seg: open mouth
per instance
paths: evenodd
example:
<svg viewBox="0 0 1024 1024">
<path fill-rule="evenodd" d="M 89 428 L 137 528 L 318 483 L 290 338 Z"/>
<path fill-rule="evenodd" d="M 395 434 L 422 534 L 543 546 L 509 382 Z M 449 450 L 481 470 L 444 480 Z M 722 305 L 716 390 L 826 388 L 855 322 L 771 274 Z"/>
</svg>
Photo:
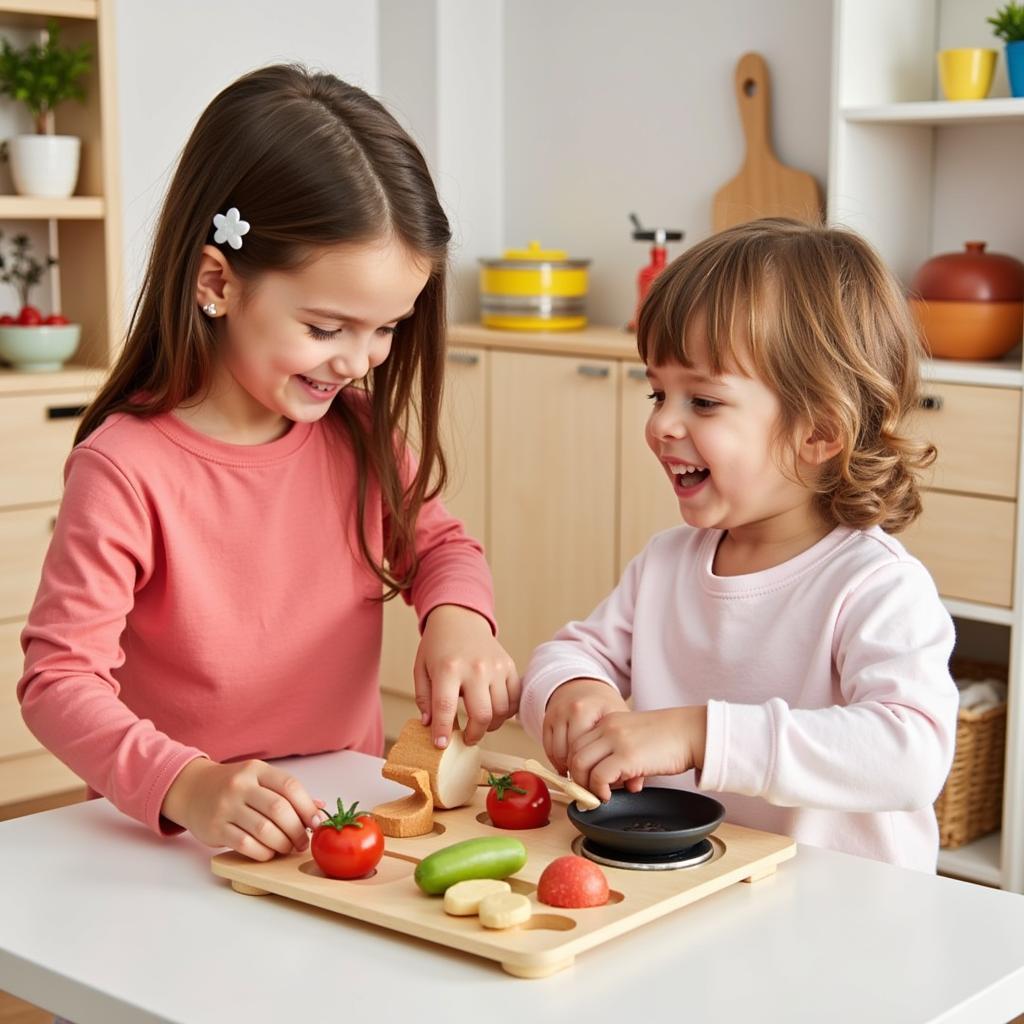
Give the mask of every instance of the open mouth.
<svg viewBox="0 0 1024 1024">
<path fill-rule="evenodd" d="M 325 394 L 330 394 L 337 390 L 340 385 L 334 384 L 325 384 L 303 375 L 299 374 L 299 378 L 309 387 L 318 392 Z"/>
<path fill-rule="evenodd" d="M 685 489 L 694 487 L 700 484 L 711 474 L 704 466 L 675 463 L 668 466 L 674 482 L 678 488 Z"/>
</svg>

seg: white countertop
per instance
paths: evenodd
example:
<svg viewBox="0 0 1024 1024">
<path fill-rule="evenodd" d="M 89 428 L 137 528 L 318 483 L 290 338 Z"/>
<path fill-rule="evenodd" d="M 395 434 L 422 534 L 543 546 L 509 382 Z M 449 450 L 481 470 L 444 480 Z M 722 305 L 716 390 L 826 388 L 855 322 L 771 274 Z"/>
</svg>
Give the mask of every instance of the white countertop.
<svg viewBox="0 0 1024 1024">
<path fill-rule="evenodd" d="M 621 1024 L 623 1020 L 725 1021 L 797 1024 L 913 1024 L 919 1022 L 1002 1024 L 1024 1009 L 1024 897 L 804 846 L 768 880 L 731 887 L 580 955 L 574 966 L 549 978 L 530 981 L 510 977 L 496 964 L 276 897 L 242 897 L 209 871 L 211 852 L 187 835 L 163 841 L 98 800 L 0 824 L 0 988 L 81 1024 L 162 1021 L 196 1024 L 313 1022 L 355 1019 L 361 1013 L 374 1022 L 440 1019 L 443 1009 L 451 1024 L 552 1021 Z M 316 795 L 332 803 L 338 795 L 369 808 L 404 791 L 379 777 L 380 760 L 348 752 L 282 762 Z"/>
</svg>

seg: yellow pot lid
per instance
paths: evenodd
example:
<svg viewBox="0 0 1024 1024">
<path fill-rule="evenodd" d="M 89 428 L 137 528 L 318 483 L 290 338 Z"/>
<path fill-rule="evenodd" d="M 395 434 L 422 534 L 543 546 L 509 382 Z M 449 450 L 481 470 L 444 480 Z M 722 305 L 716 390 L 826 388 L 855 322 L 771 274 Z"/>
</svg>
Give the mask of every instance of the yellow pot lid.
<svg viewBox="0 0 1024 1024">
<path fill-rule="evenodd" d="M 560 264 L 568 268 L 582 268 L 589 265 L 590 259 L 569 259 L 565 250 L 543 249 L 539 241 L 531 240 L 526 249 L 507 249 L 501 259 L 480 257 L 479 262 L 486 267 L 500 267 L 518 263 L 524 269 L 529 266 L 539 267 L 551 264 Z"/>
</svg>

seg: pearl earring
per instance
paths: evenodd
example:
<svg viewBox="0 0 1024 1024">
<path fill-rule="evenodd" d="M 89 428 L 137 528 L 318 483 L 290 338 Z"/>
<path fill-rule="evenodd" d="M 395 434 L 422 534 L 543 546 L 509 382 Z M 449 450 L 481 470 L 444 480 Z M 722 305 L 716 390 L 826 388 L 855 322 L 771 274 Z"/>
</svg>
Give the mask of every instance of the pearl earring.
<svg viewBox="0 0 1024 1024">
<path fill-rule="evenodd" d="M 217 305 L 213 302 L 211 302 L 201 307 L 204 313 L 211 317 L 215 316 L 217 313 Z"/>
</svg>

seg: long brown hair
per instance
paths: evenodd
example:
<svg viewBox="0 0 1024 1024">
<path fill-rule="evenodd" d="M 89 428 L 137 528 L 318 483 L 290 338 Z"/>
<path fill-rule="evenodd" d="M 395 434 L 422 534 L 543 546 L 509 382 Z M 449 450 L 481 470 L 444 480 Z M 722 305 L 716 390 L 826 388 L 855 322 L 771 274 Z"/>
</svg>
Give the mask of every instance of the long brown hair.
<svg viewBox="0 0 1024 1024">
<path fill-rule="evenodd" d="M 676 361 L 691 366 L 686 350 L 687 327 L 697 315 L 705 318 L 711 373 L 737 370 L 760 377 L 777 395 L 782 409 L 776 442 L 789 435 L 798 423 L 806 423 L 841 442 L 841 451 L 824 466 L 813 484 L 818 510 L 827 522 L 861 528 L 878 525 L 892 533 L 907 527 L 922 512 L 917 477 L 935 458 L 935 447 L 905 434 L 906 418 L 918 403 L 921 342 L 898 283 L 866 241 L 852 231 L 811 225 L 783 218 L 767 218 L 732 228 L 710 237 L 681 255 L 654 281 L 638 320 L 638 349 L 643 362 L 655 365 Z"/>
<path fill-rule="evenodd" d="M 84 415 L 75 440 L 78 444 L 115 411 L 144 417 L 167 412 L 207 390 L 211 382 L 216 342 L 215 328 L 196 306 L 196 283 L 203 245 L 213 243 L 212 216 L 235 206 L 252 225 L 241 250 L 221 249 L 243 282 L 253 281 L 264 271 L 298 269 L 319 247 L 393 236 L 431 263 L 431 274 L 410 318 L 400 323 L 390 356 L 364 380 L 370 412 L 367 418 L 341 399 L 332 403 L 331 419 L 351 441 L 358 469 L 358 536 L 361 553 L 385 586 L 387 598 L 410 585 L 417 567 L 413 536 L 421 505 L 443 489 L 447 471 L 439 440 L 438 419 L 444 373 L 446 260 L 451 232 L 424 159 L 414 142 L 376 99 L 333 76 L 294 65 L 274 65 L 251 72 L 224 89 L 202 113 L 183 152 L 160 214 L 152 250 L 122 352 L 103 387 Z M 369 474 L 378 480 L 392 527 L 380 563 L 372 556 L 363 525 Z M 396 443 L 408 438 L 410 414 L 414 414 L 420 464 L 407 490 L 402 486 Z"/>
</svg>

